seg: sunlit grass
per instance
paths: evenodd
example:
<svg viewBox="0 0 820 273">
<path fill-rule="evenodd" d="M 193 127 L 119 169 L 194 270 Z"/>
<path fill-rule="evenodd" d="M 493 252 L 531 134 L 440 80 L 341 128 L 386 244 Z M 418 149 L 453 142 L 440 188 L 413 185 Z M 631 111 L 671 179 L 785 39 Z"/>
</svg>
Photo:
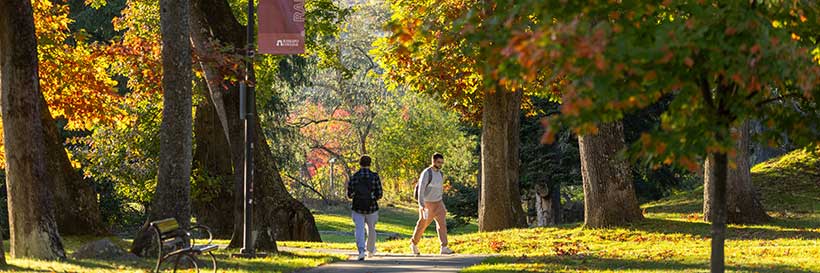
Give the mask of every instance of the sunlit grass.
<svg viewBox="0 0 820 273">
<path fill-rule="evenodd" d="M 710 226 L 701 220 L 703 189 L 699 188 L 691 192 L 679 194 L 660 201 L 642 205 L 647 220 L 627 227 L 603 229 L 584 229 L 579 225 L 544 228 L 512 230 L 493 233 L 481 233 L 453 237 L 451 247 L 460 253 L 495 253 L 499 255 L 485 260 L 482 264 L 463 270 L 472 273 L 495 272 L 709 272 Z M 820 272 L 820 179 L 820 157 L 807 151 L 797 151 L 783 157 L 760 164 L 753 168 L 753 182 L 760 192 L 763 204 L 774 218 L 770 223 L 756 225 L 730 225 L 726 245 L 726 263 L 728 272 L 769 272 L 773 273 Z M 388 251 L 403 252 L 407 246 L 392 242 L 383 247 Z M 423 251 L 435 251 L 435 240 L 428 239 L 421 243 Z"/>
<path fill-rule="evenodd" d="M 570 224 L 553 227 L 509 230 L 489 233 L 461 232 L 450 236 L 450 247 L 460 253 L 493 255 L 481 264 L 464 270 L 470 272 L 709 272 L 710 224 L 701 220 L 703 187 L 643 205 L 646 220 L 626 227 L 601 229 L 585 229 L 579 224 Z M 727 268 L 729 272 L 820 272 L 820 189 L 817 165 L 794 167 L 814 159 L 806 159 L 804 154 L 790 154 L 783 158 L 764 163 L 755 167 L 753 181 L 761 190 L 763 203 L 774 218 L 770 223 L 756 225 L 730 225 L 726 247 Z M 416 216 L 412 210 L 395 209 L 383 213 L 378 230 L 406 234 L 411 231 Z M 316 217 L 321 229 L 352 230 L 352 223 L 342 209 L 336 212 L 320 214 Z M 314 244 L 283 241 L 284 245 L 302 247 L 354 249 L 351 238 L 322 235 L 325 240 L 334 243 Z M 407 239 L 389 241 L 380 240 L 377 248 L 382 252 L 408 254 Z M 420 244 L 422 253 L 438 253 L 438 241 L 431 227 Z"/>
<path fill-rule="evenodd" d="M 314 211 L 314 217 L 316 221 L 318 229 L 323 232 L 322 237 L 323 242 L 302 242 L 288 241 L 278 242 L 280 246 L 299 248 L 328 249 L 356 250 L 355 239 L 352 235 L 354 228 L 349 209 L 342 207 L 333 207 L 324 209 L 320 211 Z M 413 207 L 405 205 L 390 204 L 382 207 L 379 212 L 379 220 L 376 226 L 376 230 L 381 234 L 378 237 L 378 243 L 386 242 L 388 238 L 387 234 L 397 234 L 402 238 L 398 241 L 407 242 L 412 234 L 415 224 L 418 219 L 418 215 Z M 478 227 L 474 222 L 467 225 L 451 229 L 449 234 L 462 234 L 476 232 Z M 435 224 L 431 224 L 424 235 L 427 237 L 432 236 L 436 236 L 435 228 Z M 348 234 L 333 233 L 335 232 L 343 232 Z"/>
<path fill-rule="evenodd" d="M 643 205 L 646 220 L 626 227 L 601 229 L 586 229 L 577 223 L 552 227 L 508 230 L 499 232 L 478 233 L 474 223 L 451 230 L 450 247 L 462 254 L 493 255 L 481 264 L 463 270 L 471 273 L 504 272 L 707 272 L 710 250 L 710 225 L 701 220 L 702 188 Z M 774 218 L 772 222 L 756 225 L 730 225 L 726 245 L 727 268 L 729 272 L 767 272 L 771 273 L 820 272 L 820 167 L 818 157 L 806 151 L 801 151 L 755 166 L 753 170 L 753 182 L 760 190 L 763 203 Z M 228 258 L 235 250 L 218 250 L 220 272 L 288 272 L 345 259 L 343 255 L 318 253 L 288 252 L 262 259 L 240 260 Z M 148 272 L 153 266 L 153 260 L 143 259 L 132 261 L 69 260 L 62 262 L 8 259 L 10 265 L 2 272 Z M 301 248 L 354 250 L 353 225 L 348 208 L 334 207 L 315 212 L 315 218 L 322 235 L 323 243 L 299 242 L 278 242 L 279 246 Z M 378 252 L 409 254 L 407 242 L 418 216 L 412 206 L 391 205 L 382 207 L 377 230 L 382 233 L 396 233 L 402 238 L 388 242 L 386 236 L 379 236 Z M 419 245 L 423 253 L 437 253 L 439 244 L 432 225 Z M 67 252 L 71 253 L 82 244 L 96 238 L 82 237 L 63 238 Z M 110 238 L 116 244 L 126 248 L 130 242 L 115 238 Z M 217 244 L 228 244 L 228 240 L 216 240 Z M 8 240 L 4 248 L 8 251 Z"/>
<path fill-rule="evenodd" d="M 235 253 L 237 250 L 218 250 L 216 253 L 219 272 L 293 272 L 300 269 L 314 267 L 348 258 L 343 255 L 306 252 L 284 252 L 264 258 L 254 259 L 238 259 L 230 258 L 230 254 Z M 71 259 L 64 261 L 47 261 L 28 259 L 11 259 L 7 251 L 6 256 L 8 266 L 0 268 L 0 272 L 89 272 L 93 273 L 112 272 L 151 272 L 155 264 L 155 260 L 148 258 L 144 259 L 115 261 L 99 260 L 75 260 Z M 81 237 L 67 237 L 63 239 L 66 250 L 69 254 L 84 243 L 99 238 Z M 118 245 L 128 247 L 128 242 L 114 238 L 109 238 Z M 194 270 L 181 270 L 177 272 L 194 272 Z M 200 266 L 204 265 L 205 259 L 200 259 Z M 5 249 L 9 250 L 7 241 L 5 241 Z M 220 241 L 219 243 L 227 243 L 227 241 Z M 204 269 L 202 272 L 211 272 Z"/>
</svg>

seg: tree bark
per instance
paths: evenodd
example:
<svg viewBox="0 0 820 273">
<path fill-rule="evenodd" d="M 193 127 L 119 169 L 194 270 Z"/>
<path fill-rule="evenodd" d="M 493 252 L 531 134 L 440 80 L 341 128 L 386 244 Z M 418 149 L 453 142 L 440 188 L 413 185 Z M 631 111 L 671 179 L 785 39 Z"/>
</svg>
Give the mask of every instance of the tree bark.
<svg viewBox="0 0 820 273">
<path fill-rule="evenodd" d="M 218 115 L 210 99 L 205 99 L 196 106 L 195 128 L 195 138 L 196 148 L 194 152 L 194 168 L 199 169 L 199 176 L 205 176 L 218 182 L 216 184 L 198 185 L 193 191 L 200 194 L 194 195 L 192 201 L 193 210 L 198 223 L 208 226 L 215 235 L 222 236 L 229 236 L 233 233 L 235 202 L 233 193 L 237 190 L 234 187 L 236 178 L 232 168 L 231 149 L 220 124 Z M 205 98 L 210 97 L 205 90 Z"/>
<path fill-rule="evenodd" d="M 552 183 L 549 194 L 550 200 L 552 203 L 551 207 L 553 210 L 553 215 L 554 221 L 552 222 L 556 225 L 562 223 L 562 219 L 563 211 L 561 203 L 561 186 L 560 182 L 556 182 Z"/>
<path fill-rule="evenodd" d="M 192 60 L 190 38 L 190 25 L 189 0 L 160 0 L 160 21 L 161 25 L 163 73 L 162 81 L 163 95 L 163 114 L 160 132 L 160 160 L 156 192 L 151 205 L 147 221 L 135 238 L 131 251 L 136 254 L 141 254 L 151 243 L 151 234 L 148 230 L 148 222 L 174 217 L 183 229 L 189 226 L 191 217 L 190 184 L 192 157 Z"/>
<path fill-rule="evenodd" d="M 208 96 L 214 113 L 223 126 L 209 126 L 214 131 L 222 130 L 225 140 L 216 140 L 218 133 L 212 133 L 210 138 L 197 139 L 197 154 L 201 154 L 231 156 L 233 180 L 224 180 L 233 186 L 233 193 L 221 192 L 217 200 L 233 199 L 233 236 L 229 247 L 238 247 L 242 245 L 242 176 L 240 171 L 244 161 L 243 146 L 243 125 L 239 117 L 239 96 L 238 87 L 235 82 L 224 81 L 227 72 L 220 70 L 216 63 L 209 59 L 222 54 L 209 45 L 213 40 L 238 48 L 245 48 L 245 28 L 239 24 L 226 0 L 193 0 L 192 5 L 192 41 L 206 78 L 209 91 Z M 260 125 L 257 123 L 255 140 L 254 189 L 254 230 L 258 235 L 256 246 L 257 250 L 276 251 L 275 240 L 321 241 L 313 216 L 307 208 L 288 193 L 279 174 L 278 169 Z M 227 179 L 227 168 L 220 167 L 206 170 L 212 174 L 219 173 L 223 179 Z M 198 164 L 210 169 L 214 165 Z M 199 210 L 194 214 L 199 215 L 204 212 Z M 219 143 L 227 143 L 230 145 L 214 145 Z M 221 221 L 231 221 L 229 217 Z M 228 225 L 223 222 L 220 226 Z"/>
<path fill-rule="evenodd" d="M 727 186 L 727 223 L 745 224 L 762 223 L 771 219 L 763 207 L 751 182 L 750 145 L 751 145 L 750 124 L 746 120 L 737 130 L 739 136 L 736 145 L 736 156 L 731 158 L 737 167 L 728 169 Z M 704 168 L 704 199 L 703 208 L 704 220 L 711 222 L 714 217 L 714 212 L 709 201 L 714 191 L 710 190 L 713 186 L 716 176 L 716 166 L 710 156 L 706 161 Z"/>
<path fill-rule="evenodd" d="M 54 120 L 41 93 L 39 97 L 41 113 L 41 119 L 46 143 L 47 163 L 48 172 L 52 174 L 55 204 L 72 204 L 56 206 L 56 221 L 62 235 L 101 235 L 109 233 L 102 221 L 97 194 L 91 182 L 83 179 L 80 172 L 73 167 L 68 157 Z"/>
<path fill-rule="evenodd" d="M 724 246 L 726 234 L 727 218 L 726 212 L 727 174 L 727 156 L 724 152 L 708 156 L 714 161 L 714 182 L 710 188 L 712 198 L 709 201 L 711 204 L 713 216 L 711 228 L 711 246 L 710 267 L 712 273 L 721 273 L 725 271 L 725 259 Z"/>
<path fill-rule="evenodd" d="M 11 246 L 11 256 L 15 258 L 30 258 L 52 260 L 66 258 L 54 214 L 53 174 L 49 173 L 47 143 L 42 121 L 44 103 L 39 102 L 42 96 L 39 85 L 37 47 L 31 2 L 27 0 L 0 0 L 0 87 L 6 158 L 6 179 L 8 194 L 9 223 Z"/>
<path fill-rule="evenodd" d="M 620 225 L 641 220 L 643 217 L 637 201 L 632 179 L 627 162 L 616 155 L 625 148 L 623 126 L 621 122 L 614 123 L 600 124 L 598 135 L 591 135 L 579 136 L 579 144 L 584 195 L 584 209 L 585 226 L 594 228 Z"/>
<path fill-rule="evenodd" d="M 520 181 L 519 177 L 520 171 L 520 135 L 521 107 L 523 95 L 523 91 L 519 91 L 512 94 L 512 100 L 508 107 L 508 112 L 507 121 L 510 126 L 507 131 L 508 139 L 508 159 L 508 184 L 510 192 L 510 202 L 512 206 L 514 219 L 516 222 L 516 227 L 527 227 L 527 214 L 523 211 L 520 189 Z"/>
<path fill-rule="evenodd" d="M 523 226 L 521 219 L 524 215 L 521 206 L 520 196 L 516 196 L 518 189 L 517 185 L 518 177 L 518 155 L 517 142 L 510 139 L 518 139 L 517 124 L 519 117 L 520 109 L 511 111 L 517 103 L 520 107 L 520 95 L 504 90 L 500 90 L 486 95 L 483 109 L 481 148 L 481 180 L 479 211 L 479 230 L 484 231 L 494 231 L 517 227 L 522 227 L 526 224 L 526 218 L 523 219 Z"/>
<path fill-rule="evenodd" d="M 536 225 L 541 227 L 554 225 L 558 223 L 558 219 L 557 210 L 553 201 L 553 196 L 557 195 L 552 189 L 547 187 L 546 183 L 545 183 L 535 185 L 535 195 L 536 219 Z"/>
</svg>

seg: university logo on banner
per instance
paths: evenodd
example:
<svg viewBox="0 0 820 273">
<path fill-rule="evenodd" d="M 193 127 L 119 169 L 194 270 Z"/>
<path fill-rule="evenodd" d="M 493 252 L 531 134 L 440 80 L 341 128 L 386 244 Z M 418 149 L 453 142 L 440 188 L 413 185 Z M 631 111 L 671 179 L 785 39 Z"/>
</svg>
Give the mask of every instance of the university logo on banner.
<svg viewBox="0 0 820 273">
<path fill-rule="evenodd" d="M 305 49 L 304 43 L 305 39 L 304 23 L 305 17 L 305 0 L 259 0 L 258 11 L 259 16 L 258 52 L 264 54 L 275 54 L 279 55 L 298 54 L 304 53 Z"/>
</svg>

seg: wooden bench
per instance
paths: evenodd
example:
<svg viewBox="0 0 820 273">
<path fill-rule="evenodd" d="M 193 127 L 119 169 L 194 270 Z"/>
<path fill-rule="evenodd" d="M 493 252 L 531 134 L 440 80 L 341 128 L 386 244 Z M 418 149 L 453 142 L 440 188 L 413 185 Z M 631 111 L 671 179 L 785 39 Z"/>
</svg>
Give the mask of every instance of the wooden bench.
<svg viewBox="0 0 820 273">
<path fill-rule="evenodd" d="M 156 241 L 157 263 L 155 268 L 155 272 L 160 272 L 160 268 L 163 263 L 174 258 L 174 271 L 175 273 L 182 258 L 185 257 L 189 259 L 196 272 L 200 272 L 196 256 L 206 254 L 210 257 L 212 264 L 213 272 L 217 272 L 217 264 L 213 251 L 218 249 L 218 245 L 212 244 L 213 235 L 207 227 L 200 225 L 193 225 L 188 230 L 182 229 L 177 221 L 173 218 L 150 222 L 150 227 L 154 232 Z M 197 245 L 195 236 L 191 233 L 196 230 L 203 231 L 208 235 L 208 241 L 204 244 Z"/>
</svg>

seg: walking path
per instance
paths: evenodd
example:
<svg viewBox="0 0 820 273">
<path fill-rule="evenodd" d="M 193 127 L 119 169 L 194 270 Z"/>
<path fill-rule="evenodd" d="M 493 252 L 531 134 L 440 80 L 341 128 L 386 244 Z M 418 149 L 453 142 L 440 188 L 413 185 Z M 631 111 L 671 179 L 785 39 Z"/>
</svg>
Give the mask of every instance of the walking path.
<svg viewBox="0 0 820 273">
<path fill-rule="evenodd" d="M 419 273 L 448 272 L 458 272 L 462 269 L 479 263 L 484 260 L 488 256 L 464 255 L 423 255 L 419 256 L 404 254 L 378 254 L 372 258 L 368 258 L 363 261 L 356 260 L 357 253 L 354 251 L 319 249 L 309 249 L 280 247 L 280 251 L 286 251 L 317 252 L 350 255 L 349 260 L 334 263 L 310 269 L 299 271 L 301 273 L 389 273 L 396 272 Z"/>
</svg>

